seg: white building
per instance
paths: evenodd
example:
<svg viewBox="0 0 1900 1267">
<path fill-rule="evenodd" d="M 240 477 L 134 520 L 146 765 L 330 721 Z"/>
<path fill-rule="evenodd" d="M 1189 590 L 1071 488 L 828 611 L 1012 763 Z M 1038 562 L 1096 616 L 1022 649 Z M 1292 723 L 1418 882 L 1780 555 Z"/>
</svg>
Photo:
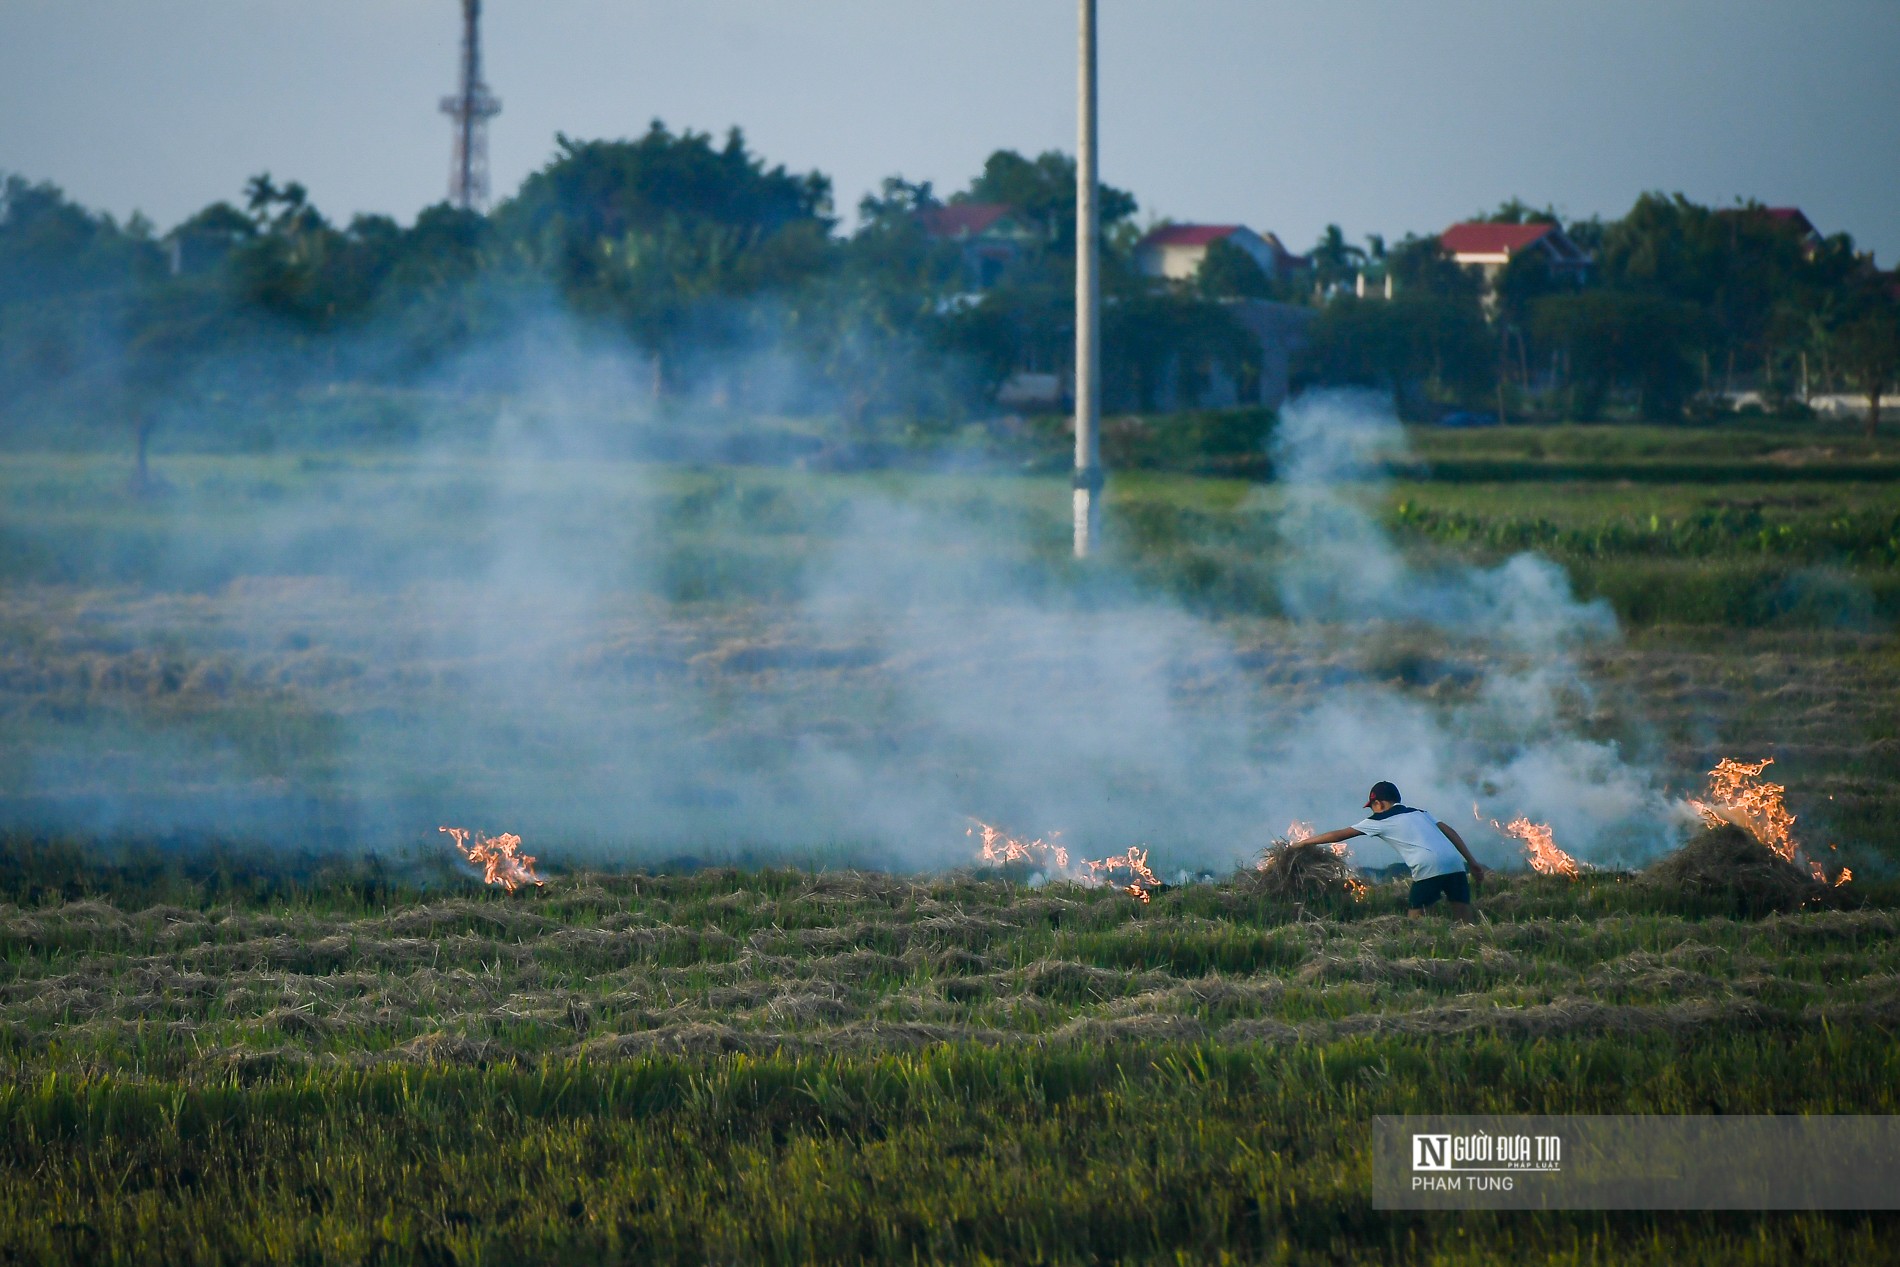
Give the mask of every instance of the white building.
<svg viewBox="0 0 1900 1267">
<path fill-rule="evenodd" d="M 1487 289 L 1492 288 L 1498 276 L 1513 259 L 1524 254 L 1542 261 L 1554 275 L 1581 279 L 1590 267 L 1590 256 L 1575 245 L 1557 224 L 1545 223 L 1516 224 L 1481 222 L 1456 223 L 1441 234 L 1440 245 L 1459 265 L 1479 270 Z"/>
<path fill-rule="evenodd" d="M 1136 264 L 1145 275 L 1175 281 L 1190 281 L 1198 272 L 1212 243 L 1225 240 L 1252 257 L 1269 279 L 1282 283 L 1311 268 L 1311 260 L 1288 251 L 1274 233 L 1259 234 L 1243 225 L 1213 225 L 1179 224 L 1162 226 L 1150 232 L 1136 246 Z"/>
</svg>

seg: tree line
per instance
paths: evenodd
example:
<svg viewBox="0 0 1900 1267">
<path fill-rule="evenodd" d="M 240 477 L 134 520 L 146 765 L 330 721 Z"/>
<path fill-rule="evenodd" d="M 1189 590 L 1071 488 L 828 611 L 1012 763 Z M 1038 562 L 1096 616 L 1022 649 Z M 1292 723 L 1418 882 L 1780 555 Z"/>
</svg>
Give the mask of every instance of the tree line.
<svg viewBox="0 0 1900 1267">
<path fill-rule="evenodd" d="M 639 351 L 655 399 L 828 412 L 859 428 L 890 418 L 948 421 L 995 413 L 997 389 L 1018 371 L 1063 372 L 1073 337 L 1074 162 L 1067 155 L 995 152 L 965 188 L 943 198 L 928 184 L 893 178 L 861 201 L 855 229 L 842 232 L 828 177 L 767 164 L 736 128 L 722 138 L 656 123 L 633 140 L 557 140 L 553 157 L 488 215 L 433 205 L 407 226 L 381 214 L 331 221 L 300 184 L 262 175 L 163 234 L 139 215 L 122 223 L 16 174 L 0 184 L 0 403 L 10 415 L 92 408 L 141 417 L 152 401 L 234 388 L 290 391 L 337 381 L 408 383 L 503 335 L 540 306 L 557 310 Z M 1413 413 L 1460 406 L 1555 417 L 1682 417 L 1738 383 L 1754 387 L 1771 408 L 1794 408 L 1809 391 L 1891 385 L 1900 353 L 1894 286 L 1842 235 L 1810 242 L 1759 207 L 1706 209 L 1678 196 L 1646 195 L 1620 220 L 1567 226 L 1594 262 L 1583 278 L 1561 278 L 1521 255 L 1489 285 L 1451 260 L 1432 235 L 1354 245 L 1331 225 L 1293 277 L 1270 277 L 1244 251 L 1216 242 L 1194 278 L 1164 284 L 1138 268 L 1135 196 L 1103 188 L 1106 404 L 1125 412 L 1195 395 L 1194 377 L 1218 372 L 1245 389 L 1261 371 L 1262 344 L 1235 316 L 1235 299 L 1271 299 L 1314 310 L 1295 367 L 1299 384 L 1370 384 L 1389 390 Z M 932 210 L 960 204 L 1005 204 L 1025 231 L 997 274 L 972 287 L 962 246 L 928 230 Z M 1392 278 L 1392 298 L 1355 298 L 1351 284 L 1360 274 Z M 1495 219 L 1555 219 L 1513 201 Z"/>
<path fill-rule="evenodd" d="M 1799 414 L 1813 395 L 1850 391 L 1869 395 L 1868 428 L 1876 426 L 1880 397 L 1900 377 L 1900 275 L 1880 272 L 1846 233 L 1820 238 L 1797 220 L 1755 203 L 1712 209 L 1675 194 L 1645 193 L 1621 219 L 1572 221 L 1564 232 L 1591 260 L 1582 273 L 1550 269 L 1535 252 L 1520 252 L 1489 282 L 1449 259 L 1436 237 L 1408 237 L 1391 249 L 1359 250 L 1353 263 L 1392 274 L 1396 298 L 1391 304 L 1350 298 L 1328 305 L 1316 325 L 1306 367 L 1312 381 L 1351 381 L 1388 388 L 1417 408 L 1448 401 L 1523 416 L 1593 420 L 1619 413 L 1657 421 L 1713 413 L 1744 397 L 1764 413 Z M 1496 223 L 1557 223 L 1557 216 L 1511 200 L 1483 219 Z"/>
</svg>

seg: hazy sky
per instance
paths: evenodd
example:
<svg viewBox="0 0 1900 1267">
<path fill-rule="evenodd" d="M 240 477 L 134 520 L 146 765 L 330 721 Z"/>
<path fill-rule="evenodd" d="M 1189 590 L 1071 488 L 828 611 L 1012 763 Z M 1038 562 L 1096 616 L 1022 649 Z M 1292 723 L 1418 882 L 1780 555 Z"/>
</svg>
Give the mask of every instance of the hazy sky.
<svg viewBox="0 0 1900 1267">
<path fill-rule="evenodd" d="M 1144 216 L 1247 223 L 1306 246 L 1333 220 L 1353 236 L 1435 229 L 1514 194 L 1572 215 L 1621 214 L 1642 189 L 1679 190 L 1708 203 L 1743 197 L 1801 205 L 1824 232 L 1847 230 L 1891 267 L 1900 251 L 1900 0 L 1101 0 L 1103 177 L 1136 193 Z M 550 156 L 556 130 L 584 138 L 637 134 L 652 118 L 717 133 L 736 122 L 768 160 L 829 173 L 844 211 L 889 173 L 960 188 L 995 147 L 1073 149 L 1074 5 L 1066 0 L 486 0 L 487 79 L 505 106 L 490 130 L 495 192 L 503 195 Z M 408 216 L 445 193 L 451 131 L 436 102 L 455 85 L 458 0 L 0 0 L 0 169 L 55 181 L 83 202 L 122 214 L 138 208 L 166 227 L 262 170 L 306 183 L 319 207 L 339 221 L 362 209 Z"/>
</svg>

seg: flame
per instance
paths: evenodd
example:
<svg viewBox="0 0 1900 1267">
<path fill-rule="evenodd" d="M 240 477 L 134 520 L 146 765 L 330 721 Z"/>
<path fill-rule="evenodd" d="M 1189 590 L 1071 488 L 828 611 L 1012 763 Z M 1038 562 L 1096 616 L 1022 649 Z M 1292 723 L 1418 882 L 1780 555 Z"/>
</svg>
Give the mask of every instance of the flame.
<svg viewBox="0 0 1900 1267">
<path fill-rule="evenodd" d="M 1031 841 L 1020 841 L 991 825 L 972 819 L 973 826 L 966 830 L 966 836 L 981 836 L 981 861 L 998 866 L 1019 862 L 1041 865 L 1048 863 L 1057 871 L 1068 871 L 1069 855 L 1066 848 L 1053 843 L 1060 833 L 1051 833 L 1048 842 L 1039 837 Z"/>
<path fill-rule="evenodd" d="M 1052 874 L 1079 884 L 1092 885 L 1107 882 L 1107 873 L 1118 870 L 1128 871 L 1131 877 L 1128 883 L 1113 885 L 1144 903 L 1150 901 L 1150 891 L 1160 886 L 1160 881 L 1147 865 L 1147 850 L 1133 846 L 1123 854 L 1096 860 L 1082 860 L 1079 868 L 1072 867 L 1069 849 L 1056 843 L 1058 832 L 1026 841 L 1013 837 L 998 828 L 973 818 L 965 835 L 980 839 L 979 861 L 989 865 L 1002 866 L 1020 862 L 1040 867 Z"/>
<path fill-rule="evenodd" d="M 1084 865 L 1095 875 L 1105 878 L 1107 872 L 1126 869 L 1133 877 L 1128 884 L 1117 886 L 1144 903 L 1150 902 L 1149 890 L 1160 887 L 1160 882 L 1147 865 L 1148 852 L 1140 847 L 1131 847 L 1123 854 L 1097 860 L 1087 860 Z"/>
<path fill-rule="evenodd" d="M 1292 845 L 1318 833 L 1314 825 L 1308 821 L 1295 819 L 1288 824 L 1283 839 Z M 1355 902 L 1366 900 L 1370 892 L 1370 886 L 1362 879 L 1356 876 L 1348 876 L 1344 882 L 1346 890 Z M 1336 842 L 1325 846 L 1342 859 L 1349 857 L 1350 847 L 1349 842 Z"/>
<path fill-rule="evenodd" d="M 471 834 L 466 828 L 441 826 L 438 831 L 450 835 L 459 851 L 472 863 L 483 868 L 485 883 L 499 885 L 511 893 L 524 884 L 543 885 L 546 881 L 534 872 L 535 856 L 517 853 L 522 842 L 519 836 L 508 832 L 491 838 L 478 831 Z"/>
<path fill-rule="evenodd" d="M 1817 883 L 1830 884 L 1823 862 L 1806 855 L 1794 834 L 1796 818 L 1785 806 L 1785 786 L 1762 779 L 1762 772 L 1775 760 L 1771 757 L 1753 763 L 1723 757 L 1709 773 L 1707 799 L 1689 798 L 1688 803 L 1711 829 L 1726 823 L 1741 827 L 1767 848 L 1786 861 L 1805 864 Z M 1851 881 L 1851 869 L 1843 868 L 1831 884 L 1836 887 Z"/>
<path fill-rule="evenodd" d="M 1317 833 L 1316 828 L 1309 821 L 1294 819 L 1272 842 L 1273 846 L 1296 844 Z M 1268 852 L 1264 850 L 1253 866 L 1257 869 L 1264 869 L 1267 865 Z M 1331 847 L 1342 856 L 1347 852 L 1347 847 L 1343 843 Z"/>
<path fill-rule="evenodd" d="M 1784 860 L 1794 861 L 1799 848 L 1793 834 L 1796 819 L 1784 806 L 1785 787 L 1760 778 L 1773 757 L 1750 763 L 1724 757 L 1709 773 L 1708 800 L 1690 799 L 1689 803 L 1711 828 L 1728 822 L 1741 827 Z"/>
<path fill-rule="evenodd" d="M 1582 869 L 1590 869 L 1590 864 L 1581 862 L 1555 844 L 1553 832 L 1549 824 L 1534 823 L 1526 816 L 1520 815 L 1507 824 L 1491 818 L 1490 824 L 1494 829 L 1521 842 L 1526 859 L 1532 869 L 1539 874 L 1562 875 L 1574 880 L 1580 877 Z M 1484 816 L 1475 801 L 1472 806 L 1474 818 L 1483 822 Z"/>
<path fill-rule="evenodd" d="M 1505 825 L 1492 820 L 1492 825 L 1502 832 L 1519 840 L 1531 868 L 1539 874 L 1564 876 L 1573 880 L 1578 878 L 1584 865 L 1555 844 L 1551 827 L 1547 824 L 1532 823 L 1526 816 L 1520 816 Z"/>
</svg>

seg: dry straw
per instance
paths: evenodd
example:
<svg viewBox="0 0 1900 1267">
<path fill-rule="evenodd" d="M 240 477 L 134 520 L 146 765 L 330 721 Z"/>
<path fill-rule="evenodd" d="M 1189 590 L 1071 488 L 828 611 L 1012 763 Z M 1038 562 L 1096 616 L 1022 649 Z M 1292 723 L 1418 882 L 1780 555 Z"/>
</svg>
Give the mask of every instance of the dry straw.
<svg viewBox="0 0 1900 1267">
<path fill-rule="evenodd" d="M 1784 859 L 1743 828 L 1725 822 L 1706 831 L 1649 866 L 1643 874 L 1649 883 L 1694 895 L 1726 899 L 1756 911 L 1789 910 L 1825 900 L 1834 892 L 1794 863 Z"/>
<path fill-rule="evenodd" d="M 1357 901 L 1366 897 L 1367 887 L 1343 852 L 1333 846 L 1296 841 L 1283 836 L 1274 839 L 1263 852 L 1254 869 L 1240 876 L 1242 886 L 1252 891 L 1274 897 L 1306 901 L 1333 895 L 1348 896 Z"/>
</svg>

